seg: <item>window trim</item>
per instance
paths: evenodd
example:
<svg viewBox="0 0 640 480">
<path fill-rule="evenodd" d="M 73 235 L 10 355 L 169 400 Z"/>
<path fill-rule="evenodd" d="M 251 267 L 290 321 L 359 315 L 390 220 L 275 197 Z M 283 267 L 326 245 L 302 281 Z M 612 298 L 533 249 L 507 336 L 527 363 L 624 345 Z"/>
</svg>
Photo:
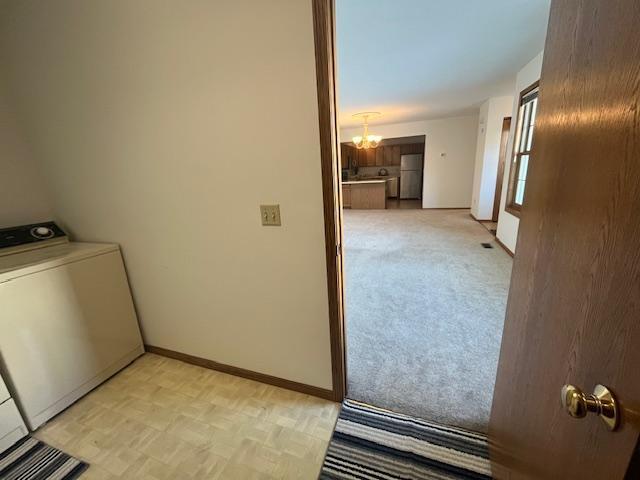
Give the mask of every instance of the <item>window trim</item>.
<svg viewBox="0 0 640 480">
<path fill-rule="evenodd" d="M 517 177 L 520 167 L 520 153 L 516 153 L 516 140 L 519 133 L 518 129 L 521 127 L 520 120 L 520 108 L 525 97 L 534 90 L 539 87 L 539 80 L 538 80 L 520 92 L 518 103 L 516 119 L 512 144 L 510 159 L 509 184 L 507 195 L 507 201 L 505 207 L 505 211 L 519 218 L 521 213 L 522 205 L 515 203 L 515 196 Z M 538 105 L 538 114 L 539 112 L 539 103 Z M 530 155 L 530 151 L 526 153 Z"/>
</svg>

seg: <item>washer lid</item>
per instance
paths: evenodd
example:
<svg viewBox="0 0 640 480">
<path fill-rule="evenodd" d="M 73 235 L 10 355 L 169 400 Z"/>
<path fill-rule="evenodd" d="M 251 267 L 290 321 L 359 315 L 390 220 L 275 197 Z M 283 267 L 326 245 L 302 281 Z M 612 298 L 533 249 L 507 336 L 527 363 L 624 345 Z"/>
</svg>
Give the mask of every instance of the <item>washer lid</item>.
<svg viewBox="0 0 640 480">
<path fill-rule="evenodd" d="M 13 254 L 0 257 L 0 283 L 22 276 L 31 274 L 46 269 L 51 268 L 82 259 L 98 255 L 112 251 L 118 251 L 120 247 L 116 244 L 104 243 L 89 243 L 71 242 L 69 243 L 61 244 Z"/>
</svg>

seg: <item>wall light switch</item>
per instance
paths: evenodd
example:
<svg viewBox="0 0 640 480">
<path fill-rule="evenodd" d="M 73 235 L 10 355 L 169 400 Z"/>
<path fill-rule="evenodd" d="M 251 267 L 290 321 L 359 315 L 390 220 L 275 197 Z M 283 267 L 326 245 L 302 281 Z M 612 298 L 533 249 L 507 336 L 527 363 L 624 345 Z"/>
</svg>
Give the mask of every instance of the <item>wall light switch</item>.
<svg viewBox="0 0 640 480">
<path fill-rule="evenodd" d="M 279 205 L 260 205 L 260 210 L 262 222 L 262 226 L 281 226 L 281 221 L 280 210 Z"/>
</svg>

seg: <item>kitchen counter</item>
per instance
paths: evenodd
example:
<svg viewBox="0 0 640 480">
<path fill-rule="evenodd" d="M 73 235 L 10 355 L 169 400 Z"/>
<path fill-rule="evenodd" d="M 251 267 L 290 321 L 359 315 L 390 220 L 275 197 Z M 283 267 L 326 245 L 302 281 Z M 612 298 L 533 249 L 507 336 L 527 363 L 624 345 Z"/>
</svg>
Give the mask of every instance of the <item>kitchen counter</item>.
<svg viewBox="0 0 640 480">
<path fill-rule="evenodd" d="M 386 209 L 386 202 L 389 182 L 397 181 L 398 177 L 394 176 L 353 179 L 342 182 L 343 204 L 344 208 L 361 209 Z"/>
<path fill-rule="evenodd" d="M 388 180 L 376 179 L 372 179 L 374 180 L 351 180 L 343 182 L 342 183 L 343 185 L 362 184 L 384 183 Z"/>
<path fill-rule="evenodd" d="M 342 182 L 343 185 L 359 184 L 372 183 L 383 183 L 400 177 L 396 176 L 387 176 L 383 177 L 380 177 L 357 179 L 345 181 Z"/>
</svg>

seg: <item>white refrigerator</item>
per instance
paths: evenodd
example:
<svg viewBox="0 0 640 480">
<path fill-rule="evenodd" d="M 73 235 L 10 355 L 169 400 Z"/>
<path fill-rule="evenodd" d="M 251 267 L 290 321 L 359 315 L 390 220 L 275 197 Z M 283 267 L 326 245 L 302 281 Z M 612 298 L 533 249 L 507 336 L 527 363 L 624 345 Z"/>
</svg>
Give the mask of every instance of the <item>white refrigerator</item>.
<svg viewBox="0 0 640 480">
<path fill-rule="evenodd" d="M 420 199 L 422 195 L 423 154 L 406 154 L 401 156 L 400 192 L 400 199 Z"/>
</svg>

